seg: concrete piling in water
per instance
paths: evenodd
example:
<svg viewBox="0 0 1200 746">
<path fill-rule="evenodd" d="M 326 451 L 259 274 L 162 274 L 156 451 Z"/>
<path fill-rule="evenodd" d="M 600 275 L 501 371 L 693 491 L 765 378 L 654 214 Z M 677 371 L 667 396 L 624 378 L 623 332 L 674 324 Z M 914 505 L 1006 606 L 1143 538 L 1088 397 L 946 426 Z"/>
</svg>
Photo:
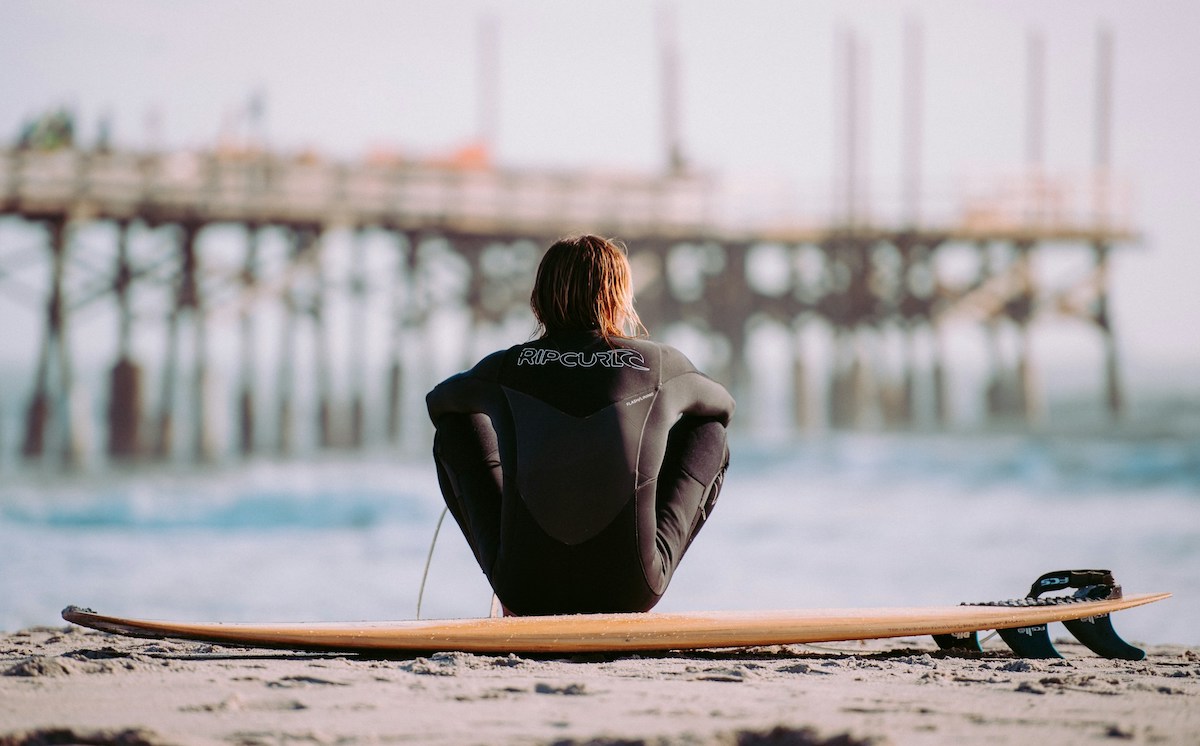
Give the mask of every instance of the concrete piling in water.
<svg viewBox="0 0 1200 746">
<path fill-rule="evenodd" d="M 238 416 L 239 450 L 243 457 L 251 457 L 256 451 L 256 379 L 257 341 L 254 314 L 257 298 L 258 281 L 259 245 L 262 233 L 262 227 L 252 223 L 246 226 L 246 243 L 244 261 L 240 276 L 241 303 L 239 311 L 240 357 L 240 375 L 237 406 Z"/>
<path fill-rule="evenodd" d="M 117 224 L 117 258 L 112 287 L 118 310 L 118 358 L 110 372 L 108 414 L 108 453 L 110 458 L 119 461 L 131 461 L 142 455 L 141 434 L 143 370 L 134 360 L 132 351 L 133 317 L 131 294 L 134 275 L 129 257 L 130 225 L 127 220 Z"/>
<path fill-rule="evenodd" d="M 64 466 L 73 467 L 81 464 L 84 448 L 78 438 L 79 430 L 75 425 L 76 409 L 72 405 L 74 390 L 72 364 L 67 337 L 68 311 L 65 282 L 70 224 L 67 217 L 44 222 L 50 256 L 49 286 L 43 317 L 43 334 L 35 376 L 33 392 L 26 413 L 26 425 L 21 454 L 28 459 L 41 459 L 45 454 L 49 439 L 57 434 Z"/>
<path fill-rule="evenodd" d="M 213 411 L 209 399 L 210 387 L 206 312 L 201 279 L 202 267 L 199 254 L 199 240 L 205 225 L 195 221 L 185 221 L 175 226 L 178 239 L 176 247 L 180 260 L 174 283 L 173 303 L 168 313 L 166 353 L 164 359 L 154 454 L 160 459 L 167 460 L 175 456 L 177 410 L 179 406 L 180 336 L 184 322 L 190 322 L 192 337 L 192 371 L 188 401 L 192 438 L 193 459 L 202 464 L 215 461 L 216 453 L 212 423 Z"/>
<path fill-rule="evenodd" d="M 365 263 L 364 235 L 360 229 L 354 233 L 353 262 L 348 288 L 352 305 L 348 338 L 349 345 L 350 425 L 348 445 L 353 448 L 361 448 L 365 443 L 365 399 L 367 360 L 366 337 L 368 285 Z"/>
<path fill-rule="evenodd" d="M 128 358 L 123 356 L 113 366 L 110 376 L 110 394 L 108 410 L 109 432 L 108 451 L 110 458 L 119 461 L 131 461 L 141 456 L 140 426 L 143 414 L 141 405 L 142 397 L 142 368 Z"/>
<path fill-rule="evenodd" d="M 417 276 L 419 263 L 417 234 L 394 230 L 397 239 L 397 252 L 391 290 L 390 330 L 389 338 L 388 367 L 386 373 L 386 441 L 396 446 L 401 440 L 403 419 L 406 413 L 404 407 L 405 364 L 404 347 L 407 337 L 414 328 L 422 327 L 427 317 L 427 310 L 419 295 Z"/>
<path fill-rule="evenodd" d="M 307 311 L 312 323 L 314 366 L 316 389 L 316 423 L 318 442 L 321 448 L 329 448 L 335 444 L 332 419 L 332 385 L 330 369 L 330 354 L 326 323 L 326 286 L 322 258 L 325 234 L 317 234 L 308 246 L 308 262 L 312 276 L 312 284 Z"/>
<path fill-rule="evenodd" d="M 792 366 L 793 422 L 795 427 L 802 431 L 806 431 L 812 427 L 812 410 L 809 391 L 809 376 L 801 336 L 801 327 L 797 324 L 790 331 L 790 337 L 792 348 Z"/>
</svg>

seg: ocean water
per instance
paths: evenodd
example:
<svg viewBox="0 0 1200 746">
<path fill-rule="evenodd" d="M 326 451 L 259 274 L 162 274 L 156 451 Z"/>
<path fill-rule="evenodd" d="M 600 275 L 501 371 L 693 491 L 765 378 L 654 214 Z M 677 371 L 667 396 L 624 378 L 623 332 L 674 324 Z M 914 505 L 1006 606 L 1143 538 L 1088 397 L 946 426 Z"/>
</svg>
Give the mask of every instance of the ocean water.
<svg viewBox="0 0 1200 746">
<path fill-rule="evenodd" d="M 947 435 L 840 435 L 734 441 L 731 470 L 715 512 L 679 569 L 659 610 L 741 609 L 941 604 L 1022 596 L 1036 575 L 1054 569 L 1100 567 L 1112 569 L 1127 592 L 1173 591 L 1174 599 L 1118 615 L 1115 626 L 1129 640 L 1200 645 L 1200 437 L 995 434 Z M 431 465 L 424 459 L 378 452 L 283 462 L 260 461 L 214 470 L 113 471 L 69 477 L 10 470 L 0 488 L 0 629 L 10 631 L 32 625 L 58 625 L 60 608 L 76 603 L 114 614 L 199 620 L 329 620 L 411 618 L 441 503 Z M 421 614 L 426 617 L 477 616 L 487 614 L 491 594 L 453 520 L 447 519 L 433 552 Z"/>
</svg>

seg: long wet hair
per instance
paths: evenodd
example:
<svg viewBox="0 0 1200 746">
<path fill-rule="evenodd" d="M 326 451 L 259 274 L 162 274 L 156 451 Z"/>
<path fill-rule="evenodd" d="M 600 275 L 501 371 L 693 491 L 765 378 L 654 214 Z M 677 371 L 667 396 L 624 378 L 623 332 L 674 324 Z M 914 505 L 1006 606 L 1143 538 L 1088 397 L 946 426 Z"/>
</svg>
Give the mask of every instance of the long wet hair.
<svg viewBox="0 0 1200 746">
<path fill-rule="evenodd" d="M 559 332 L 582 331 L 597 331 L 604 337 L 628 338 L 646 335 L 646 331 L 634 309 L 631 268 L 623 245 L 617 241 L 587 234 L 559 239 L 547 250 L 538 268 L 530 303 L 543 337 Z"/>
</svg>

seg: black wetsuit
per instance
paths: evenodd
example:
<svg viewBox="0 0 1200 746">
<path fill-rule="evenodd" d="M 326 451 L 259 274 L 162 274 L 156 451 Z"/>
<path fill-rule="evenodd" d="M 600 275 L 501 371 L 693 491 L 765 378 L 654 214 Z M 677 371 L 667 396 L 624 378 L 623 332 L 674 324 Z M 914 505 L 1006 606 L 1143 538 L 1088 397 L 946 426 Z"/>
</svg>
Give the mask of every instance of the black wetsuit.
<svg viewBox="0 0 1200 746">
<path fill-rule="evenodd" d="M 682 353 L 668 346 L 644 340 L 604 338 L 590 331 L 549 337 L 492 354 L 471 369 L 439 384 L 427 397 L 428 412 L 436 428 L 434 455 L 443 496 L 505 608 L 519 615 L 648 610 L 658 602 L 682 556 L 715 503 L 729 459 L 725 434 L 735 403 L 723 387 L 697 371 Z"/>
</svg>

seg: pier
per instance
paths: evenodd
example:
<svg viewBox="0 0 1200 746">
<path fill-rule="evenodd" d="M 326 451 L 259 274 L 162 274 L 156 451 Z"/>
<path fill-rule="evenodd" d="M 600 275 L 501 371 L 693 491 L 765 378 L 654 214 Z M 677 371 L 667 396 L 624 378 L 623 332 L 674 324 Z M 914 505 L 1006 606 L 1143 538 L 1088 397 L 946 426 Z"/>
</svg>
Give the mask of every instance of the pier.
<svg viewBox="0 0 1200 746">
<path fill-rule="evenodd" d="M 653 334 L 684 326 L 713 341 L 707 369 L 745 401 L 756 364 L 747 344 L 754 331 L 773 327 L 791 367 L 790 420 L 794 427 L 874 428 L 949 427 L 955 416 L 945 391 L 951 366 L 942 341 L 947 324 L 977 324 L 988 340 L 990 371 L 980 391 L 990 418 L 1030 424 L 1043 416 L 1029 327 L 1051 314 L 1081 320 L 1103 348 L 1104 408 L 1116 416 L 1122 409 L 1120 367 L 1109 306 L 1110 252 L 1136 239 L 1127 190 L 1109 171 L 1106 37 L 1102 35 L 1095 163 L 1075 177 L 1050 174 L 1041 164 L 1038 42 L 1030 41 L 1029 153 L 1015 173 L 965 188 L 935 208 L 921 194 L 919 106 L 906 107 L 904 183 L 898 208 L 882 210 L 864 185 L 857 145 L 862 137 L 856 85 L 856 41 L 849 33 L 842 44 L 845 146 L 832 204 L 765 209 L 759 194 L 748 198 L 722 176 L 687 167 L 677 136 L 668 130 L 669 167 L 652 173 L 511 168 L 490 163 L 485 145 L 441 162 L 377 156 L 352 161 L 247 148 L 154 152 L 105 148 L 16 146 L 0 150 L 0 217 L 41 231 L 40 345 L 23 416 L 22 455 L 78 463 L 85 448 L 71 404 L 77 383 L 70 336 L 74 316 L 109 303 L 119 320 L 105 396 L 107 454 L 114 460 L 179 459 L 180 429 L 186 425 L 188 457 L 204 463 L 237 454 L 296 452 L 298 429 L 314 433 L 317 448 L 370 446 L 373 432 L 399 444 L 411 418 L 423 418 L 410 393 L 435 384 L 411 350 L 435 338 L 460 346 L 463 366 L 470 364 L 475 333 L 528 316 L 528 296 L 539 254 L 558 236 L 585 231 L 620 238 L 630 249 L 638 311 Z M 347 391 L 334 391 L 327 307 L 335 300 L 352 308 L 356 322 L 348 332 Z M 210 349 L 215 338 L 238 340 L 233 402 L 212 401 Z M 382 365 L 371 363 L 362 334 L 370 296 L 387 295 L 389 340 Z M 1040 275 L 1038 257 L 1067 249 L 1087 256 L 1087 269 L 1065 280 Z M 279 321 L 273 386 L 263 390 L 260 317 L 268 308 Z M 110 265 L 102 267 L 76 239 L 84 228 L 111 225 Z M 447 340 L 436 316 L 448 307 L 464 310 L 470 321 L 462 339 Z M 210 415 L 223 407 L 234 411 L 231 443 L 216 440 Z M 162 336 L 161 360 L 137 359 L 135 340 L 144 333 Z M 132 298 L 151 287 L 167 301 L 160 313 L 148 315 Z M 387 271 L 369 270 L 364 259 L 366 243 L 391 252 Z M 824 364 L 818 368 L 805 341 L 814 328 L 829 342 Z M 19 272 L 0 245 L 0 296 Z M 261 243 L 285 241 L 287 260 L 267 265 Z M 429 277 L 458 276 L 450 292 L 434 292 Z M 312 378 L 304 408 L 297 405 L 301 368 Z M 350 270 L 336 279 L 326 270 L 334 251 Z M 223 260 L 212 260 L 216 233 L 221 233 Z M 948 273 L 965 255 L 972 270 Z M 233 243 L 240 258 L 232 266 L 225 255 Z"/>
<path fill-rule="evenodd" d="M 586 230 L 620 237 L 631 249 L 639 311 L 651 331 L 681 323 L 722 339 L 729 355 L 716 376 L 736 389 L 754 362 L 745 356 L 749 326 L 766 323 L 797 331 L 805 324 L 822 324 L 836 341 L 827 421 L 837 427 L 862 425 L 877 410 L 889 424 L 912 423 L 917 370 L 928 370 L 939 393 L 947 364 L 938 351 L 939 325 L 967 318 L 1017 339 L 1015 360 L 997 357 L 986 393 L 989 413 L 1033 419 L 1038 415 L 1027 328 L 1038 313 L 1072 314 L 1093 326 L 1108 353 L 1106 406 L 1117 413 L 1122 403 L 1108 298 L 1108 253 L 1134 233 L 1109 210 L 1099 216 L 1090 210 L 1108 195 L 1076 191 L 1073 205 L 1051 186 L 1033 180 L 963 204 L 952 223 L 889 226 L 865 222 L 830 223 L 721 220 L 721 185 L 713 178 L 687 175 L 617 176 L 449 168 L 444 166 L 311 163 L 266 154 L 232 158 L 216 154 L 89 153 L 72 150 L 40 153 L 0 151 L 0 211 L 44 228 L 48 291 L 44 302 L 43 331 L 22 449 L 27 458 L 43 455 L 53 408 L 65 406 L 74 383 L 67 329 L 79 301 L 115 303 L 121 320 L 109 391 L 109 452 L 115 457 L 170 454 L 177 424 L 180 328 L 193 327 L 191 427 L 198 458 L 210 459 L 217 453 L 206 426 L 207 338 L 218 315 L 222 334 L 241 335 L 245 366 L 253 365 L 255 311 L 266 303 L 285 307 L 284 349 L 306 319 L 319 343 L 331 332 L 322 326 L 322 307 L 330 292 L 366 293 L 362 278 L 334 291 L 321 275 L 327 236 L 333 231 L 386 233 L 396 246 L 391 292 L 397 293 L 396 333 L 426 333 L 432 310 L 413 286 L 447 256 L 420 248 L 440 241 L 470 272 L 460 299 L 476 325 L 496 324 L 526 308 L 537 253 L 559 235 Z M 142 363 L 131 358 L 135 321 L 129 298 L 139 283 L 169 284 L 173 301 L 161 322 L 167 329 L 157 408 L 147 419 L 148 394 Z M 67 273 L 81 271 L 71 239 L 80 226 L 102 220 L 115 226 L 116 262 L 92 282 L 86 299 L 68 297 Z M 1094 256 L 1090 271 L 1066 285 L 1054 286 L 1036 276 L 1034 256 L 1066 245 L 1085 247 Z M 204 259 L 204 234 L 213 227 L 233 225 L 245 236 L 241 271 L 211 274 Z M 885 334 L 900 338 L 911 356 L 923 336 L 926 360 L 907 359 L 898 384 L 884 386 L 868 348 Z M 386 379 L 388 431 L 398 436 L 401 418 L 422 414 L 400 411 L 405 362 L 397 347 L 390 370 L 359 373 Z M 279 360 L 277 449 L 291 448 L 293 359 Z M 270 228 L 290 237 L 290 261 L 268 276 L 257 264 L 257 236 Z M 257 396 L 249 366 L 239 393 L 239 450 L 254 451 Z M 978 275 L 957 285 L 941 276 L 941 255 L 952 249 L 977 253 Z M 124 247 L 131 230 L 162 233 L 161 256 L 135 267 Z M 317 358 L 317 438 L 332 445 L 328 381 Z M 783 270 L 768 288 L 750 278 L 747 264 L 766 259 Z M 350 443 L 363 443 L 364 399 L 355 393 Z M 798 426 L 813 421 L 812 402 L 801 396 L 793 403 Z M 798 390 L 805 390 L 805 356 L 797 335 L 794 356 Z M 934 397 L 935 420 L 949 422 L 944 392 Z M 67 433 L 60 440 L 70 455 L 77 447 Z"/>
</svg>

